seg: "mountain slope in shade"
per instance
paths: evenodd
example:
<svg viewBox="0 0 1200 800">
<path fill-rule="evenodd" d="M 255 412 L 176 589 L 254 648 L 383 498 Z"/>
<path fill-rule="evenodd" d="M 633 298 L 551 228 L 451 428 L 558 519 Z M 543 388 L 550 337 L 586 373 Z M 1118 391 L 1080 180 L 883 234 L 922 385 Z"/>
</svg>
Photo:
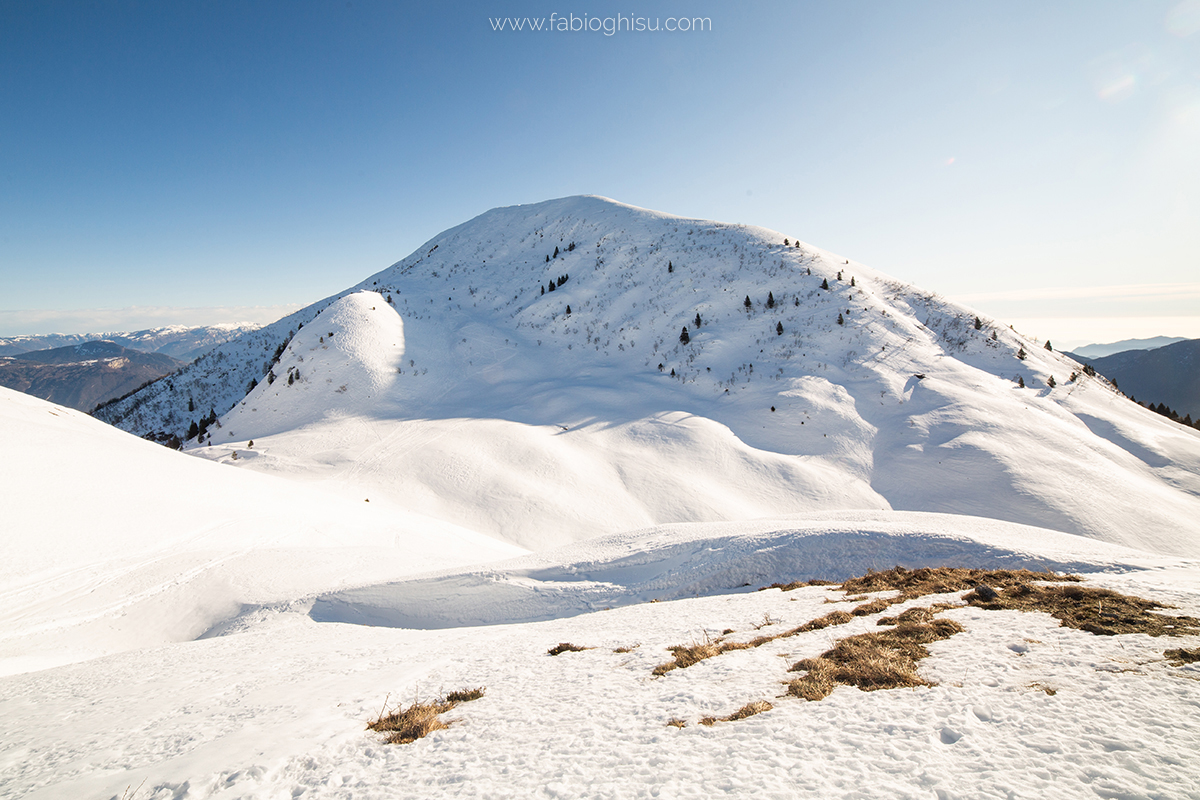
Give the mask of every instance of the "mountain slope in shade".
<svg viewBox="0 0 1200 800">
<path fill-rule="evenodd" d="M 131 393 L 147 383 L 169 374 L 182 366 L 183 362 L 166 355 L 131 350 L 109 341 L 92 341 L 77 345 L 24 353 L 9 357 L 0 357 L 0 385 L 82 411 L 90 411 L 100 403 Z"/>
<path fill-rule="evenodd" d="M 988 319 L 902 282 L 774 231 L 673 217 L 592 196 L 493 210 L 432 239 L 411 256 L 344 292 L 214 351 L 172 378 L 105 410 L 104 418 L 135 432 L 187 429 L 187 399 L 221 414 L 220 427 L 193 453 L 248 468 L 312 479 L 349 496 L 378 492 L 425 513 L 535 549 L 659 523 L 732 520 L 831 509 L 938 511 L 1020 522 L 1166 553 L 1200 553 L 1200 449 L 1196 435 L 1131 404 L 1104 381 L 1079 374 L 1080 364 Z"/>
<path fill-rule="evenodd" d="M 1180 416 L 1189 415 L 1195 420 L 1200 419 L 1200 339 L 1185 340 L 1150 350 L 1130 350 L 1090 360 L 1091 365 L 1101 374 L 1117 383 L 1123 392 L 1143 403 L 1164 404 L 1177 412 Z"/>
</svg>

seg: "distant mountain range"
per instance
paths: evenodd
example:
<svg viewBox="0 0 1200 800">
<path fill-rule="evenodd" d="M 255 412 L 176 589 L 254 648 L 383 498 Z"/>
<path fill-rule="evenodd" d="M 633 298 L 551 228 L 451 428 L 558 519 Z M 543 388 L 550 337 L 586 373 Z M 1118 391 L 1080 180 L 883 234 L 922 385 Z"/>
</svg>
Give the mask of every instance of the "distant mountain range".
<svg viewBox="0 0 1200 800">
<path fill-rule="evenodd" d="M 1158 336 L 1144 339 L 1130 339 L 1109 343 L 1090 344 L 1074 349 L 1069 354 L 1081 359 L 1096 359 L 1131 350 L 1148 350 L 1187 340 L 1183 337 L 1172 337 Z"/>
<path fill-rule="evenodd" d="M 130 332 L 112 332 L 77 334 L 54 334 L 8 337 L 0 337 L 0 356 L 68 347 L 94 341 L 108 341 L 129 349 L 147 353 L 160 353 L 182 361 L 190 361 L 223 343 L 260 327 L 252 322 L 206 326 L 169 326 Z"/>
<path fill-rule="evenodd" d="M 1152 349 L 1132 349 L 1098 358 L 1080 358 L 1091 365 L 1096 371 L 1116 383 L 1124 393 L 1144 404 L 1164 404 L 1182 416 L 1189 415 L 1195 420 L 1200 418 L 1200 339 L 1178 341 Z"/>
<path fill-rule="evenodd" d="M 0 385 L 82 411 L 90 411 L 102 402 L 130 393 L 149 382 L 175 371 L 187 362 L 159 353 L 147 353 L 123 347 L 111 341 L 93 341 L 77 345 L 23 353 L 13 356 L 0 356 Z"/>
</svg>

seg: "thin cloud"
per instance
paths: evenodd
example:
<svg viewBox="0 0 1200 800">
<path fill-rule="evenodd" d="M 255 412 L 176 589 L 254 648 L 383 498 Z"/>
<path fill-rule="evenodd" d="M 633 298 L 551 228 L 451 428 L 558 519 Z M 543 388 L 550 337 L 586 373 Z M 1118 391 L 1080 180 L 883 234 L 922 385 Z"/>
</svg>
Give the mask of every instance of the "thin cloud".
<svg viewBox="0 0 1200 800">
<path fill-rule="evenodd" d="M 142 330 L 173 325 L 194 326 L 247 323 L 268 324 L 301 308 L 300 303 L 269 306 L 191 307 L 137 306 L 115 309 L 44 309 L 0 310 L 0 336 L 39 335 L 54 333 L 77 334 Z"/>
<path fill-rule="evenodd" d="M 993 301 L 1068 300 L 1099 299 L 1115 299 L 1132 297 L 1173 299 L 1200 298 L 1200 283 L 1133 284 L 1113 286 L 1087 287 L 1076 286 L 1060 287 L 1027 288 L 994 292 L 985 292 L 956 295 L 951 298 L 957 302 L 968 304 Z"/>
</svg>

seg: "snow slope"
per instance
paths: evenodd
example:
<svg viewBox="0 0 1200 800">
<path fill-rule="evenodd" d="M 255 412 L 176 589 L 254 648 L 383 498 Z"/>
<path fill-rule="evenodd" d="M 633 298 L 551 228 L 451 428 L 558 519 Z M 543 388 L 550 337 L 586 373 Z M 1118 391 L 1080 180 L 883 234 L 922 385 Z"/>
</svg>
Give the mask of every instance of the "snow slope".
<svg viewBox="0 0 1200 800">
<path fill-rule="evenodd" d="M 492 210 L 434 238 L 414 254 L 347 291 L 218 349 L 195 365 L 105 411 L 104 418 L 137 432 L 183 429 L 211 407 L 223 425 L 195 454 L 226 461 L 253 438 L 258 457 L 237 462 L 248 469 L 299 476 L 350 496 L 378 493 L 417 511 L 527 547 L 544 548 L 629 529 L 673 522 L 740 520 L 830 509 L 935 511 L 979 516 L 1044 527 L 1162 553 L 1200 555 L 1200 434 L 1173 425 L 1127 401 L 1106 382 L 1081 374 L 1079 365 L 998 323 L 929 294 L 861 265 L 765 229 L 678 218 L 590 196 Z"/>
<path fill-rule="evenodd" d="M 130 436 L 79 413 L 4 388 L 0 390 L 0 482 L 3 489 L 3 535 L 0 546 L 0 674 L 90 658 L 127 649 L 196 638 L 220 622 L 256 606 L 290 602 L 305 595 L 449 566 L 512 556 L 521 550 L 484 536 L 414 514 L 381 498 L 349 500 L 276 478 L 223 468 Z"/>
</svg>

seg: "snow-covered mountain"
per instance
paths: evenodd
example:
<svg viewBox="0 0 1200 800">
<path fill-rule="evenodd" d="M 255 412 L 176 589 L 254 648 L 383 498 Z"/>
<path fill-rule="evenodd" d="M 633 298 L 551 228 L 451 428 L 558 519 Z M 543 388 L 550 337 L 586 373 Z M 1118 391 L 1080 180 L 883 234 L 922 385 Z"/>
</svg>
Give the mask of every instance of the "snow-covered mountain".
<svg viewBox="0 0 1200 800">
<path fill-rule="evenodd" d="M 542 547 L 658 523 L 744 519 L 832 508 L 920 510 L 970 514 L 1035 525 L 1178 555 L 1200 553 L 1200 439 L 1127 401 L 1105 381 L 1083 375 L 1079 363 L 971 310 L 775 231 L 674 217 L 595 197 L 576 197 L 493 210 L 435 237 L 410 256 L 346 291 L 217 348 L 184 371 L 102 411 L 101 417 L 138 435 L 159 430 L 180 434 L 211 410 L 221 417 L 195 454 L 226 461 L 255 440 L 254 457 L 237 461 L 249 469 L 317 477 L 351 494 L 382 494 L 419 511 L 529 547 Z"/>
<path fill-rule="evenodd" d="M 544 547 L 652 524 L 760 517 L 829 509 L 942 511 L 1003 519 L 1171 553 L 1200 553 L 1194 520 L 1200 517 L 1200 449 L 1195 433 L 1165 422 L 1081 371 L 1077 362 L 963 307 L 775 231 L 674 217 L 596 197 L 576 197 L 490 211 L 431 239 L 414 254 L 342 293 L 223 345 L 178 374 L 102 411 L 102 418 L 135 433 L 178 432 L 212 409 L 222 418 L 196 455 L 226 460 L 254 439 L 254 456 L 238 462 L 250 469 L 319 476 L 352 494 L 384 494 L 420 511 L 529 547 Z"/>
</svg>

